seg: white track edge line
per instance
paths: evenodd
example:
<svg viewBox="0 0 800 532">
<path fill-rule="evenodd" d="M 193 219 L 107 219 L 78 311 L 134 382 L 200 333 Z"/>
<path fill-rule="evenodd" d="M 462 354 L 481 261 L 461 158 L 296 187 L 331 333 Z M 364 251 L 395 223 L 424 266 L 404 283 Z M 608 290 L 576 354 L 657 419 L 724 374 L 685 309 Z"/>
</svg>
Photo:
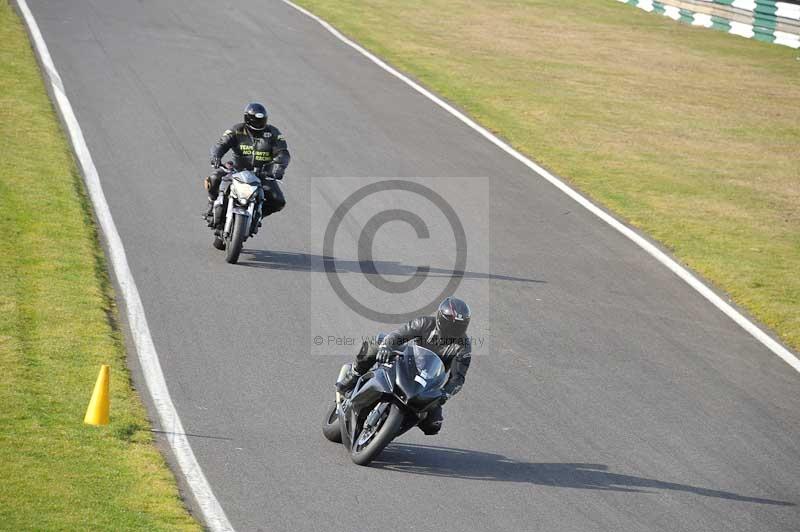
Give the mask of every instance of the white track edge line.
<svg viewBox="0 0 800 532">
<path fill-rule="evenodd" d="M 148 326 L 142 302 L 127 261 L 125 252 L 103 192 L 98 174 L 79 124 L 64 90 L 63 85 L 35 19 L 25 0 L 16 0 L 29 30 L 37 53 L 51 83 L 57 107 L 67 127 L 97 219 L 106 238 L 112 266 L 125 302 L 129 324 L 146 383 L 163 428 L 170 427 L 168 441 L 180 468 L 199 506 L 207 526 L 213 531 L 234 531 L 196 459 L 169 393 L 156 350 Z"/>
<path fill-rule="evenodd" d="M 694 275 L 647 240 L 603 210 L 558 178 L 513 148 L 449 104 L 431 92 L 387 64 L 376 56 L 345 36 L 323 19 L 289 0 L 281 1 L 314 20 L 341 41 L 354 49 L 384 70 L 399 79 L 467 125 L 498 147 L 559 189 L 568 196 L 632 241 L 679 277 L 761 343 L 800 373 L 800 360 L 793 354 L 754 323 L 726 302 Z"/>
</svg>

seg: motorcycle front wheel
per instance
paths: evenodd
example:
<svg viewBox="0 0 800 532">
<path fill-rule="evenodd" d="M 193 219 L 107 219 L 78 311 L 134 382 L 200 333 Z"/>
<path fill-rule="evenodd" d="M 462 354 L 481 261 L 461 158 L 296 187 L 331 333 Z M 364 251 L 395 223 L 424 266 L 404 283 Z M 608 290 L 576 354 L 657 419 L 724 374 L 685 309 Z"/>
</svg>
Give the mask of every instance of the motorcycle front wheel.
<svg viewBox="0 0 800 532">
<path fill-rule="evenodd" d="M 378 422 L 375 427 L 369 429 L 371 433 L 365 433 L 363 428 L 351 450 L 351 460 L 358 465 L 366 466 L 378 456 L 397 434 L 402 426 L 404 418 L 404 414 L 397 405 L 392 403 L 389 407 L 388 415 Z"/>
<path fill-rule="evenodd" d="M 342 439 L 340 425 L 340 421 L 338 415 L 336 402 L 334 401 L 327 410 L 323 421 L 322 430 L 324 436 L 330 441 L 336 443 L 342 443 Z"/>
<path fill-rule="evenodd" d="M 226 262 L 233 264 L 237 263 L 247 231 L 248 230 L 246 217 L 242 215 L 235 215 L 233 227 L 228 241 L 226 244 Z"/>
</svg>

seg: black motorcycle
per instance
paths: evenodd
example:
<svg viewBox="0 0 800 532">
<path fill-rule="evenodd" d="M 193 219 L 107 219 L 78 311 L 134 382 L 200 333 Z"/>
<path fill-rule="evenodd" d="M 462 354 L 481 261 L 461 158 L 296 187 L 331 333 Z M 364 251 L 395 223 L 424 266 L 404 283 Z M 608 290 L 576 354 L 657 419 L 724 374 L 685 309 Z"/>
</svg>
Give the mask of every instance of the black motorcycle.
<svg viewBox="0 0 800 532">
<path fill-rule="evenodd" d="M 357 465 L 368 465 L 394 439 L 417 425 L 427 417 L 429 411 L 440 403 L 445 395 L 442 389 L 447 380 L 447 373 L 439 355 L 411 342 L 394 352 L 395 357 L 391 362 L 377 365 L 360 377 L 354 388 L 343 395 L 337 391 L 335 402 L 327 411 L 323 424 L 323 433 L 328 440 L 343 444 L 350 452 L 351 458 Z M 337 382 L 341 382 L 351 365 L 342 366 Z"/>
</svg>

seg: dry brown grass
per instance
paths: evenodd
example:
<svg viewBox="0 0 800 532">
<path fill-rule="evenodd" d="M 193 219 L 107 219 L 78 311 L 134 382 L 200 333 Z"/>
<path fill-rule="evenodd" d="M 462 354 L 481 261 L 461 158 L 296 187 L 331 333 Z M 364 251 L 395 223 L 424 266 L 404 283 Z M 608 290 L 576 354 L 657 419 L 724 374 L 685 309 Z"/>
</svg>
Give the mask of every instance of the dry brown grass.
<svg viewBox="0 0 800 532">
<path fill-rule="evenodd" d="M 667 245 L 678 258 L 723 289 L 795 348 L 800 347 L 800 114 L 800 59 L 796 50 L 687 26 L 614 1 L 550 0 L 410 1 L 398 4 L 389 0 L 301 0 L 302 4 L 453 102 L 539 162 L 551 168 L 599 202 Z"/>
</svg>

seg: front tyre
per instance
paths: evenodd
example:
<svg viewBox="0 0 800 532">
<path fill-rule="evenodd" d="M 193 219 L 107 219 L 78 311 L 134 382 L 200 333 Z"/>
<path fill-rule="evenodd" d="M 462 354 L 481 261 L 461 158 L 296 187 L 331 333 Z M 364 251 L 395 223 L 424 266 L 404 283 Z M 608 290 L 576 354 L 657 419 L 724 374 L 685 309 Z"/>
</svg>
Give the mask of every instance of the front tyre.
<svg viewBox="0 0 800 532">
<path fill-rule="evenodd" d="M 233 264 L 237 263 L 248 228 L 247 219 L 248 217 L 240 215 L 235 215 L 233 228 L 226 246 L 226 254 L 225 258 L 226 262 Z"/>
<path fill-rule="evenodd" d="M 362 433 L 359 437 L 351 449 L 351 460 L 358 465 L 366 466 L 377 457 L 399 432 L 404 420 L 404 414 L 396 404 L 393 403 L 389 405 L 388 414 L 377 423 L 372 433 L 366 440 L 362 442 Z"/>
<path fill-rule="evenodd" d="M 336 443 L 342 443 L 342 438 L 340 426 L 340 422 L 337 410 L 337 403 L 334 401 L 329 409 L 327 409 L 323 422 L 322 429 L 323 435 L 330 441 Z"/>
</svg>

